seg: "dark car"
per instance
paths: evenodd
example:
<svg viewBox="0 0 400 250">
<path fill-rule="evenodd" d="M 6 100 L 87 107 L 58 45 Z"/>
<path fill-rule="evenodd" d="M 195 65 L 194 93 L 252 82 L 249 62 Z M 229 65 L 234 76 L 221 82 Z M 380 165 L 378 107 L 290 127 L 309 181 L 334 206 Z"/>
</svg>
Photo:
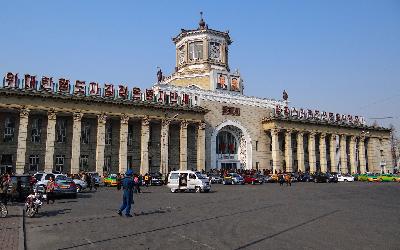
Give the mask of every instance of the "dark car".
<svg viewBox="0 0 400 250">
<path fill-rule="evenodd" d="M 164 182 L 162 176 L 159 174 L 150 174 L 151 178 L 150 179 L 150 184 L 153 186 L 160 186 L 164 184 Z"/>
<path fill-rule="evenodd" d="M 15 175 L 11 176 L 11 181 L 9 185 L 8 191 L 11 199 L 12 200 L 22 201 L 25 200 L 32 190 L 32 177 L 29 175 Z"/>
<path fill-rule="evenodd" d="M 333 183 L 337 183 L 338 181 L 337 175 L 336 174 L 326 173 L 326 174 L 328 178 L 328 182 Z"/>
<path fill-rule="evenodd" d="M 301 182 L 313 182 L 314 180 L 314 176 L 307 173 L 302 173 L 304 174 L 300 174 L 298 177 L 298 181 Z"/>
<path fill-rule="evenodd" d="M 328 183 L 329 181 L 329 176 L 326 174 L 322 173 L 318 173 L 314 175 L 314 182 L 317 183 Z"/>
</svg>

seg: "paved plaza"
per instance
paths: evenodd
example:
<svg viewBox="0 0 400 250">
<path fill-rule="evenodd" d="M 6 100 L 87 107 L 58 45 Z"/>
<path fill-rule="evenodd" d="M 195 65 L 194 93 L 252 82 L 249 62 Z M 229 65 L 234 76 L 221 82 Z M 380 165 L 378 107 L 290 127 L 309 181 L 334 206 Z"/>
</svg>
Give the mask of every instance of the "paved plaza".
<svg viewBox="0 0 400 250">
<path fill-rule="evenodd" d="M 399 183 L 365 183 L 356 182 L 332 184 L 294 183 L 292 187 L 281 187 L 277 184 L 235 186 L 213 185 L 213 193 L 170 193 L 166 186 L 144 188 L 143 193 L 135 196 L 134 212 L 138 214 L 132 218 L 121 217 L 115 214 L 121 200 L 121 192 L 113 188 L 100 188 L 97 192 L 80 194 L 77 199 L 69 199 L 57 200 L 54 205 L 45 205 L 37 218 L 26 218 L 25 223 L 26 232 L 25 237 L 27 249 L 255 249 L 398 249 L 400 242 L 398 226 L 400 203 L 399 195 L 400 187 Z"/>
</svg>

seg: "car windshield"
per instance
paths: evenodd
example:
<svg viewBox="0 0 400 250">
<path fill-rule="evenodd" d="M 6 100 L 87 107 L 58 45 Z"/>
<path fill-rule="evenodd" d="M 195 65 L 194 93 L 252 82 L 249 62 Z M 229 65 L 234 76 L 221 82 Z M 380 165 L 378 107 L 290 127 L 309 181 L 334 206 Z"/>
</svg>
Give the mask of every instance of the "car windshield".
<svg viewBox="0 0 400 250">
<path fill-rule="evenodd" d="M 48 174 L 45 176 L 45 180 L 50 180 L 50 176 L 51 177 L 54 179 L 55 176 L 52 174 Z"/>
<path fill-rule="evenodd" d="M 117 178 L 117 175 L 116 174 L 112 174 L 108 176 L 110 177 L 109 178 L 113 179 Z"/>
<path fill-rule="evenodd" d="M 33 176 L 36 177 L 34 178 L 38 181 L 40 181 L 42 178 L 43 174 L 37 174 Z"/>
<path fill-rule="evenodd" d="M 179 174 L 177 173 L 171 173 L 170 178 L 171 179 L 178 179 L 179 178 Z"/>
<path fill-rule="evenodd" d="M 206 177 L 201 174 L 202 173 L 196 172 L 196 175 L 198 179 L 206 179 Z"/>
<path fill-rule="evenodd" d="M 66 176 L 62 175 L 58 175 L 56 178 L 56 180 L 65 180 L 68 178 Z"/>
</svg>

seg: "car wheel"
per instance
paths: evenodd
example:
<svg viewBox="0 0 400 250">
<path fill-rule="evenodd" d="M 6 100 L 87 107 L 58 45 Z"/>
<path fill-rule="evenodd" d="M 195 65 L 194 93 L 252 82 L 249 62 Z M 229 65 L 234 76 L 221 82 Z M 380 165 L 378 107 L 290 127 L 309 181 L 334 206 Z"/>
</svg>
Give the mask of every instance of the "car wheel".
<svg viewBox="0 0 400 250">
<path fill-rule="evenodd" d="M 1 218 L 5 218 L 7 216 L 8 212 L 7 208 L 4 204 L 0 204 L 0 216 Z"/>
<path fill-rule="evenodd" d="M 196 187 L 195 190 L 196 193 L 200 193 L 201 192 L 201 188 L 200 187 Z"/>
<path fill-rule="evenodd" d="M 31 207 L 27 209 L 26 213 L 28 217 L 33 217 L 35 214 L 35 209 Z"/>
<path fill-rule="evenodd" d="M 344 182 L 347 182 L 349 180 L 345 179 L 344 178 Z"/>
<path fill-rule="evenodd" d="M 253 186 L 255 184 L 253 180 L 251 183 Z"/>
<path fill-rule="evenodd" d="M 207 189 L 203 191 L 205 192 L 206 193 L 207 193 L 211 190 Z"/>
<path fill-rule="evenodd" d="M 226 182 L 224 181 L 221 183 L 224 185 L 226 185 Z"/>
<path fill-rule="evenodd" d="M 82 189 L 81 185 L 77 185 L 77 191 L 79 194 L 82 190 Z"/>
</svg>

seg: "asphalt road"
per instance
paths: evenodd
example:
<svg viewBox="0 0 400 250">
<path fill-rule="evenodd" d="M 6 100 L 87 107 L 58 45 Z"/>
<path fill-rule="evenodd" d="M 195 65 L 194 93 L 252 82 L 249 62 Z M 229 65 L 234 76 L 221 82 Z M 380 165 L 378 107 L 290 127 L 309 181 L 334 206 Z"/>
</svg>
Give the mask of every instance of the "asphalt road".
<svg viewBox="0 0 400 250">
<path fill-rule="evenodd" d="M 332 184 L 294 183 L 292 187 L 281 187 L 277 184 L 234 186 L 213 185 L 211 193 L 170 193 L 166 187 L 154 187 L 144 188 L 144 193 L 135 196 L 134 212 L 138 214 L 132 218 L 120 217 L 116 213 L 121 201 L 122 193 L 114 188 L 101 188 L 97 192 L 80 194 L 77 199 L 68 199 L 58 200 L 52 205 L 44 205 L 39 216 L 26 219 L 26 244 L 28 249 L 399 249 L 400 243 L 399 215 L 400 209 L 400 183 L 363 183 L 356 182 Z"/>
</svg>

